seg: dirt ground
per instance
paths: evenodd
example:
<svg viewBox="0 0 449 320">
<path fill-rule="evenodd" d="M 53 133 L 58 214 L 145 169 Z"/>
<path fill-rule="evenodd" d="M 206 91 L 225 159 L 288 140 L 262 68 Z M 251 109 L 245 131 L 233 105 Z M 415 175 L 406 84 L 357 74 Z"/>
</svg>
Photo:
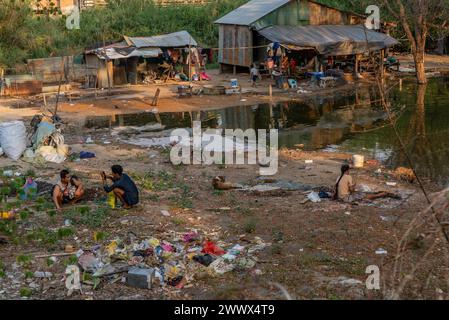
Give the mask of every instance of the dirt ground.
<svg viewBox="0 0 449 320">
<path fill-rule="evenodd" d="M 402 195 L 402 200 L 385 199 L 355 204 L 347 204 L 324 199 L 320 203 L 304 202 L 308 192 L 294 191 L 249 192 L 239 190 L 215 191 L 210 183 L 216 175 L 226 176 L 227 181 L 248 185 L 256 185 L 260 167 L 248 165 L 175 166 L 170 163 L 168 152 L 162 149 L 134 147 L 118 143 L 108 130 L 90 131 L 94 144 L 77 144 L 78 136 L 66 132 L 66 138 L 74 153 L 84 150 L 94 152 L 97 158 L 58 164 L 31 165 L 23 161 L 13 162 L 4 157 L 0 158 L 0 168 L 23 172 L 32 169 L 40 181 L 56 182 L 59 170 L 66 168 L 81 178 L 89 188 L 89 201 L 81 205 L 92 206 L 103 197 L 99 173 L 115 163 L 121 163 L 127 172 L 137 179 L 141 192 L 141 203 L 131 210 L 111 209 L 100 226 L 74 225 L 74 233 L 49 244 L 27 237 L 28 233 L 39 226 L 53 230 L 64 227 L 65 213 L 71 210 L 70 205 L 52 217 L 47 209 L 34 212 L 31 216 L 17 222 L 17 228 L 10 237 L 9 243 L 0 244 L 0 257 L 3 275 L 0 279 L 0 299 L 282 299 L 287 298 L 274 283 L 282 285 L 294 299 L 383 299 L 382 291 L 365 289 L 366 269 L 370 264 L 381 267 L 382 280 L 387 282 L 397 244 L 409 221 L 426 203 L 417 185 L 399 181 L 389 171 L 375 164 L 352 172 L 359 186 L 367 187 L 374 191 L 386 190 Z M 248 245 L 255 236 L 270 244 L 257 255 L 257 263 L 253 268 L 214 275 L 203 272 L 197 273 L 184 288 L 156 287 L 151 290 L 132 288 L 121 282 L 121 276 L 112 280 L 103 279 L 95 291 L 91 285 L 85 284 L 83 294 L 76 292 L 68 297 L 64 282 L 65 267 L 73 256 L 58 257 L 56 262 L 49 264 L 47 259 L 36 256 L 61 253 L 68 244 L 85 250 L 96 245 L 107 245 L 114 239 L 127 239 L 131 236 L 138 239 L 155 238 L 162 239 L 172 232 L 185 232 L 192 229 L 223 243 Z M 279 172 L 271 178 L 316 186 L 332 186 L 339 174 L 339 167 L 352 155 L 296 150 L 281 150 Z M 437 274 L 444 265 L 429 259 L 401 298 L 437 298 L 447 291 L 447 282 Z M 47 271 L 54 275 L 49 279 L 34 278 L 30 272 Z M 155 187 L 171 181 L 177 184 L 168 188 Z M 152 172 L 152 186 L 142 177 Z M 412 252 L 416 259 L 422 254 L 421 247 Z M 96 240 L 94 234 L 100 231 L 105 234 L 104 238 Z M 387 250 L 387 255 L 375 254 L 381 248 Z M 429 181 L 426 186 L 432 191 L 437 191 Z M 108 139 L 113 144 L 103 145 L 103 139 Z M 161 210 L 167 210 L 171 216 L 162 215 Z M 386 186 L 391 181 L 397 182 L 397 186 Z M 435 253 L 442 247 L 435 247 Z"/>
</svg>

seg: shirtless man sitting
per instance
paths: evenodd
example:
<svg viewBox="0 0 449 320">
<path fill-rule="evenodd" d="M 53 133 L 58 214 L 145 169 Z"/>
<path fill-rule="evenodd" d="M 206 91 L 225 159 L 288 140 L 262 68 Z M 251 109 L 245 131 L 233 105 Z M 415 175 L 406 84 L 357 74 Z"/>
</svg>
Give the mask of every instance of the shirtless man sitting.
<svg viewBox="0 0 449 320">
<path fill-rule="evenodd" d="M 60 173 L 60 181 L 53 187 L 52 192 L 52 199 L 54 203 L 57 210 L 60 210 L 63 204 L 74 204 L 80 201 L 83 197 L 85 193 L 84 187 L 80 179 L 76 176 L 70 177 L 68 170 L 62 170 Z"/>
<path fill-rule="evenodd" d="M 67 170 L 62 170 L 60 173 L 60 180 L 57 184 L 53 186 L 52 191 L 52 199 L 57 210 L 60 210 L 63 204 L 66 204 L 70 202 L 69 193 L 69 188 L 70 180 L 69 171 Z"/>
</svg>

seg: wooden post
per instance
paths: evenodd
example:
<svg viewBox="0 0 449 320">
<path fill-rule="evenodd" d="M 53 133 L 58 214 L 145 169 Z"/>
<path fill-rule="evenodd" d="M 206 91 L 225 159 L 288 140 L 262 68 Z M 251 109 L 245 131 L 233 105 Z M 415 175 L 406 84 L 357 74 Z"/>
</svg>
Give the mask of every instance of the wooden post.
<svg viewBox="0 0 449 320">
<path fill-rule="evenodd" d="M 189 53 L 188 57 L 189 61 L 188 60 L 189 65 L 188 63 L 189 73 L 189 87 L 191 87 L 192 83 L 191 65 L 192 58 L 191 45 L 191 37 L 189 37 Z"/>
<path fill-rule="evenodd" d="M 156 91 L 155 95 L 152 102 L 151 106 L 157 106 L 158 104 L 159 96 L 160 92 L 160 88 L 159 87 Z"/>
<path fill-rule="evenodd" d="M 57 115 L 59 100 L 60 92 L 61 88 L 62 80 L 64 73 L 64 63 L 65 65 L 64 57 L 62 57 L 61 66 L 61 73 L 59 81 L 58 90 L 57 94 L 55 107 L 53 115 L 55 116 Z"/>
<path fill-rule="evenodd" d="M 385 76 L 384 63 L 384 55 L 385 51 L 382 49 L 380 52 L 380 68 L 381 76 L 382 82 Z"/>
<path fill-rule="evenodd" d="M 354 76 L 357 78 L 359 71 L 359 56 L 357 53 L 355 56 Z"/>
<path fill-rule="evenodd" d="M 108 82 L 108 96 L 112 95 L 111 94 L 111 81 L 109 71 L 109 60 L 106 53 L 105 42 L 104 33 L 103 36 L 103 51 L 105 59 L 105 64 L 107 76 Z"/>
<path fill-rule="evenodd" d="M 0 92 L 0 96 L 3 96 L 4 94 L 5 87 L 4 78 L 4 70 L 2 67 L 0 70 L 0 79 L 1 85 Z"/>
</svg>

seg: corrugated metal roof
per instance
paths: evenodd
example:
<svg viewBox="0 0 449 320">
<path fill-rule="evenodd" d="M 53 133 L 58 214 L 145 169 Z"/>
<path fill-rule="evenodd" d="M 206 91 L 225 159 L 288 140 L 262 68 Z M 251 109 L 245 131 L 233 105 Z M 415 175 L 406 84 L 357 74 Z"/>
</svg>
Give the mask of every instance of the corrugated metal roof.
<svg viewBox="0 0 449 320">
<path fill-rule="evenodd" d="M 247 3 L 243 5 L 214 22 L 218 24 L 222 24 L 243 25 L 248 26 L 270 13 L 286 4 L 290 2 L 290 0 L 252 0 Z"/>
<path fill-rule="evenodd" d="M 374 51 L 395 45 L 399 42 L 390 36 L 385 34 L 366 29 L 363 25 L 331 25 L 309 26 L 280 26 L 276 25 L 257 31 L 263 36 L 271 41 L 280 43 L 287 46 L 296 46 L 316 49 L 320 54 L 327 55 L 343 55 L 360 54 L 370 50 Z"/>
<path fill-rule="evenodd" d="M 124 36 L 125 40 L 130 46 L 134 46 L 138 48 L 155 47 L 159 47 L 178 48 L 192 46 L 197 46 L 197 43 L 193 37 L 186 31 L 180 31 L 178 32 L 150 37 L 130 37 Z"/>
</svg>

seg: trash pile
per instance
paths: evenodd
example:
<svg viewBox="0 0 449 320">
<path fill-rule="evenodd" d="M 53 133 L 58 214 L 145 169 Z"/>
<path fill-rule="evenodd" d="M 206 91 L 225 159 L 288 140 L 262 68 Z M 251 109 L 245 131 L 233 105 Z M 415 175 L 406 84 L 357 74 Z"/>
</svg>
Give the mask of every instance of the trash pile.
<svg viewBox="0 0 449 320">
<path fill-rule="evenodd" d="M 13 121 L 0 123 L 0 157 L 3 153 L 9 158 L 15 161 L 19 160 L 23 156 L 25 161 L 35 163 L 49 162 L 60 163 L 64 162 L 69 152 L 69 148 L 64 142 L 64 138 L 59 127 L 62 122 L 58 116 L 36 115 L 31 122 L 31 134 L 27 135 L 26 127 L 22 121 Z"/>
<path fill-rule="evenodd" d="M 93 277 L 106 278 L 111 282 L 122 281 L 133 287 L 150 289 L 154 286 L 159 285 L 163 287 L 167 285 L 180 289 L 191 286 L 196 277 L 201 278 L 200 274 L 211 276 L 218 276 L 234 270 L 241 271 L 253 269 L 258 260 L 255 254 L 272 244 L 266 243 L 260 238 L 256 237 L 245 246 L 238 244 L 227 244 L 223 242 L 216 243 L 210 239 L 202 238 L 198 232 L 194 230 L 183 234 L 170 231 L 171 241 L 151 237 L 141 241 L 126 243 L 119 239 L 114 240 L 105 246 L 96 246 L 89 250 L 79 250 L 76 254 L 79 266 L 86 272 L 92 274 Z M 124 273 L 128 273 L 126 277 L 119 276 Z"/>
</svg>

